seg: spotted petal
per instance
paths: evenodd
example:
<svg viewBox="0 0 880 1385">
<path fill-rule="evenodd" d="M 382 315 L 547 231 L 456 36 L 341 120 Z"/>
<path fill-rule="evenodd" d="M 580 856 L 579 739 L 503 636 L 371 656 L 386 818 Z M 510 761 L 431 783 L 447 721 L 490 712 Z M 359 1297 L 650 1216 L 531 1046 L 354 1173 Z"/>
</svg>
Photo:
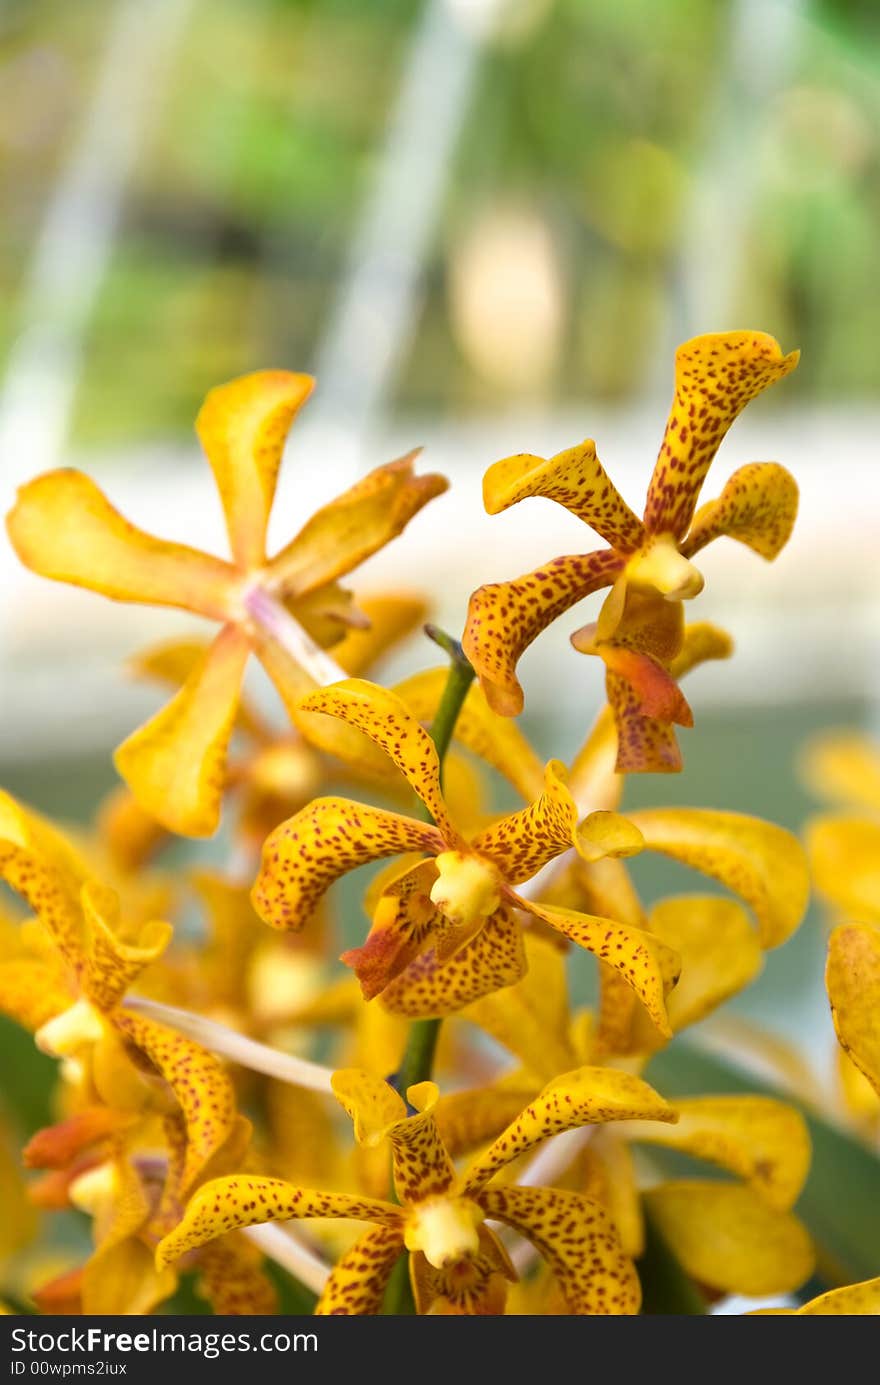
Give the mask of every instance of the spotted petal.
<svg viewBox="0 0 880 1385">
<path fill-rule="evenodd" d="M 457 844 L 458 836 L 448 818 L 440 786 L 440 766 L 436 749 L 430 736 L 395 693 L 361 679 L 350 679 L 310 693 L 301 703 L 302 710 L 337 717 L 362 732 L 382 750 L 404 775 L 431 815 L 449 845 Z"/>
<path fill-rule="evenodd" d="M 185 836 L 210 836 L 217 828 L 226 776 L 226 756 L 238 709 L 243 674 L 250 651 L 248 640 L 235 626 L 226 625 L 175 697 L 154 717 L 119 746 L 113 760 L 143 809 L 168 829 Z"/>
<path fill-rule="evenodd" d="M 100 889 L 93 884 L 85 884 L 82 893 L 82 904 L 89 935 L 89 950 L 83 981 L 83 991 L 97 1008 L 107 1013 L 113 1010 L 142 971 L 160 956 L 170 941 L 173 930 L 170 924 L 156 921 L 145 924 L 131 942 L 121 936 L 118 898 L 113 891 Z"/>
<path fill-rule="evenodd" d="M 617 1233 L 608 1215 L 598 1202 L 575 1193 L 553 1188 L 489 1187 L 479 1194 L 479 1202 L 488 1217 L 502 1221 L 516 1228 L 532 1242 L 549 1264 L 571 1313 L 582 1315 L 632 1315 L 638 1312 L 641 1301 L 640 1283 L 632 1262 L 623 1254 Z"/>
<path fill-rule="evenodd" d="M 198 1295 L 207 1300 L 216 1316 L 273 1315 L 278 1312 L 278 1296 L 274 1286 L 265 1269 L 263 1256 L 260 1249 L 234 1233 L 230 1236 L 220 1238 L 202 1249 L 199 1259 Z"/>
<path fill-rule="evenodd" d="M 786 469 L 774 463 L 752 463 L 739 469 L 730 477 L 718 499 L 701 506 L 695 516 L 687 537 L 680 550 L 688 559 L 718 537 L 728 536 L 742 543 L 769 561 L 774 559 L 786 544 L 793 530 L 798 508 L 798 489 L 793 477 Z"/>
<path fill-rule="evenodd" d="M 567 772 L 560 761 L 552 761 L 546 766 L 543 791 L 540 797 L 528 807 L 501 818 L 474 839 L 472 846 L 474 851 L 491 859 L 510 883 L 515 884 L 528 880 L 549 862 L 574 845 L 578 814 L 576 805 L 567 787 Z"/>
<path fill-rule="evenodd" d="M 9 794 L 0 790 L 0 878 L 25 899 L 46 928 L 63 957 L 76 970 L 83 966 L 85 942 L 80 903 L 80 889 L 91 873 L 85 861 L 61 833 L 39 814 L 21 804 Z"/>
<path fill-rule="evenodd" d="M 792 371 L 798 363 L 798 351 L 784 357 L 776 340 L 761 332 L 730 332 L 699 336 L 681 345 L 676 352 L 674 397 L 661 448 L 648 491 L 644 520 L 649 533 L 669 532 L 680 540 L 688 530 L 705 477 L 723 438 L 744 407 L 763 390 Z"/>
<path fill-rule="evenodd" d="M 315 1309 L 315 1315 L 378 1315 L 393 1267 L 403 1251 L 402 1231 L 398 1225 L 380 1225 L 372 1228 L 362 1236 L 342 1255 L 328 1278 Z"/>
<path fill-rule="evenodd" d="M 501 1169 L 547 1138 L 578 1126 L 634 1119 L 653 1121 L 676 1122 L 676 1111 L 652 1088 L 638 1077 L 612 1068 L 585 1066 L 553 1079 L 525 1108 L 482 1155 L 477 1158 L 466 1173 L 463 1186 L 464 1195 L 474 1195 Z"/>
<path fill-rule="evenodd" d="M 511 581 L 481 586 L 470 598 L 462 645 L 477 673 L 489 704 L 493 710 L 505 716 L 517 715 L 523 708 L 523 691 L 516 677 L 516 667 L 520 657 L 537 636 L 567 610 L 589 594 L 612 584 L 623 566 L 623 560 L 610 549 L 591 553 L 555 558 L 539 569 Z"/>
<path fill-rule="evenodd" d="M 372 925 L 364 945 L 343 952 L 341 960 L 356 972 L 365 999 L 370 1000 L 382 992 L 413 960 L 428 944 L 434 934 L 441 935 L 445 921 L 430 898 L 430 891 L 437 877 L 437 869 L 433 860 L 421 861 L 398 876 L 382 892 L 375 906 Z"/>
<path fill-rule="evenodd" d="M 403 1205 L 410 1205 L 443 1194 L 453 1185 L 456 1176 L 454 1166 L 440 1136 L 434 1114 L 439 1098 L 439 1090 L 433 1082 L 423 1082 L 407 1088 L 407 1102 L 416 1114 L 406 1115 L 392 1124 L 388 1132 L 392 1147 L 392 1167 L 396 1196 Z"/>
<path fill-rule="evenodd" d="M 799 1221 L 789 1212 L 776 1209 L 755 1189 L 740 1184 L 684 1180 L 665 1184 L 644 1194 L 648 1211 L 685 1271 L 698 1281 L 720 1291 L 757 1297 L 794 1291 L 808 1278 L 814 1266 L 814 1255 L 809 1236 Z"/>
<path fill-rule="evenodd" d="M 181 1191 L 186 1192 L 229 1136 L 236 1124 L 234 1089 L 228 1074 L 216 1058 L 190 1039 L 143 1016 L 127 1012 L 116 1012 L 115 1025 L 148 1059 L 169 1085 L 178 1101 L 186 1124 L 187 1144 L 181 1180 Z"/>
<path fill-rule="evenodd" d="M 338 1218 L 372 1221 L 387 1227 L 401 1227 L 403 1213 L 400 1208 L 390 1203 L 343 1193 L 327 1192 L 299 1188 L 281 1179 L 247 1175 L 213 1179 L 198 1189 L 188 1203 L 182 1221 L 158 1245 L 156 1256 L 158 1266 L 171 1263 L 187 1252 L 235 1229 L 262 1223 L 311 1218 Z"/>
<path fill-rule="evenodd" d="M 315 387 L 312 376 L 267 370 L 249 374 L 210 390 L 196 420 L 196 430 L 213 471 L 223 506 L 232 553 L 242 569 L 261 567 L 265 560 L 265 537 L 283 451 L 290 424 Z"/>
<path fill-rule="evenodd" d="M 16 504 L 6 520 L 11 542 L 23 564 L 43 576 L 93 590 L 119 601 L 180 607 L 214 619 L 225 620 L 233 608 L 240 576 L 225 562 L 187 546 L 156 538 L 124 520 L 90 478 L 75 470 L 61 469 L 40 475 L 20 489 Z"/>
<path fill-rule="evenodd" d="M 544 782 L 544 765 L 514 722 L 492 710 L 481 687 L 475 683 L 469 690 L 456 720 L 454 735 L 457 741 L 504 776 L 527 802 L 540 796 Z M 417 673 L 395 687 L 395 691 L 418 720 L 429 725 L 436 713 L 448 676 L 448 667 L 444 666 Z"/>
<path fill-rule="evenodd" d="M 497 514 L 529 496 L 543 496 L 563 506 L 587 524 L 620 553 L 634 552 L 644 542 L 644 530 L 641 522 L 626 504 L 610 480 L 596 454 L 595 442 L 589 440 L 546 459 L 530 454 L 518 454 L 495 463 L 485 474 L 483 484 L 484 505 L 489 514 Z"/>
<path fill-rule="evenodd" d="M 799 1315 L 880 1315 L 880 1278 L 875 1278 L 870 1280 L 832 1290 L 813 1299 L 794 1311 Z"/>
<path fill-rule="evenodd" d="M 306 924 L 327 888 L 343 874 L 368 862 L 408 851 L 441 851 L 443 844 L 434 826 L 342 798 L 319 798 L 273 831 L 264 844 L 261 867 L 251 896 L 258 915 L 273 927 L 299 930 Z"/>
<path fill-rule="evenodd" d="M 274 588 L 286 594 L 302 595 L 351 571 L 398 535 L 425 504 L 449 488 L 446 479 L 438 474 L 413 475 L 413 465 L 421 449 L 416 450 L 369 473 L 348 490 L 315 513 L 295 537 L 269 564 L 269 580 Z"/>
<path fill-rule="evenodd" d="M 673 773 L 682 770 L 682 758 L 673 727 L 674 723 L 688 726 L 693 723 L 690 708 L 674 681 L 660 666 L 646 656 L 623 650 L 611 650 L 607 652 L 606 694 L 613 713 L 617 736 L 617 752 L 614 769 L 618 773 Z M 653 715 L 646 712 L 646 697 L 648 705 L 657 707 L 663 715 Z"/>
<path fill-rule="evenodd" d="M 512 911 L 503 907 L 492 915 L 471 942 L 446 961 L 440 963 L 434 949 L 421 953 L 382 993 L 381 1004 L 391 1013 L 412 1018 L 441 1017 L 455 1012 L 483 996 L 512 985 L 522 977 L 526 967 L 521 928 Z"/>
<path fill-rule="evenodd" d="M 840 925 L 831 935 L 826 972 L 826 983 L 835 1027 L 841 1047 L 880 1094 L 880 932 L 867 924 Z"/>
<path fill-rule="evenodd" d="M 686 808 L 641 810 L 628 815 L 644 836 L 646 848 L 661 852 L 722 882 L 749 904 L 757 917 L 762 945 L 767 949 L 781 945 L 796 929 L 805 912 L 809 891 L 809 877 L 803 850 L 795 837 L 780 827 L 749 816 L 731 812 Z"/>
<path fill-rule="evenodd" d="M 677 954 L 647 932 L 610 919 L 519 898 L 520 906 L 596 956 L 619 973 L 642 1002 L 661 1034 L 672 1037 L 663 998 L 679 975 L 680 963 Z"/>
</svg>

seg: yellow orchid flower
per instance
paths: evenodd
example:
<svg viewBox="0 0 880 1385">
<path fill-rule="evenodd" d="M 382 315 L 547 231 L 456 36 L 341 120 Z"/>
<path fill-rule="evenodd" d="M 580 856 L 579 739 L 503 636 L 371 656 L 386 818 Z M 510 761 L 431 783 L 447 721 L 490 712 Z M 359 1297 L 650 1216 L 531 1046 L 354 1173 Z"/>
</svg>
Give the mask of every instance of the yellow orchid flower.
<svg viewBox="0 0 880 1385">
<path fill-rule="evenodd" d="M 590 857 L 630 854 L 642 846 L 639 832 L 614 813 L 597 812 L 580 821 L 559 762 L 547 765 L 543 795 L 531 806 L 499 820 L 468 843 L 453 825 L 441 790 L 439 758 L 430 736 L 394 693 L 359 680 L 349 680 L 304 698 L 306 711 L 325 712 L 350 724 L 384 749 L 408 780 L 434 821 L 430 823 L 339 798 L 320 798 L 269 835 L 252 895 L 257 912 L 272 926 L 298 929 L 304 925 L 329 885 L 348 870 L 383 857 L 416 852 L 430 856 L 400 873 L 382 890 L 367 943 L 342 958 L 357 971 L 367 998 L 383 992 L 383 1003 L 399 1014 L 420 1015 L 450 1013 L 477 996 L 511 984 L 522 974 L 524 963 L 518 910 L 526 911 L 618 967 L 639 992 L 660 1027 L 666 1026 L 662 995 L 676 975 L 675 955 L 641 932 L 607 920 L 546 907 L 515 893 L 514 884 L 531 879 L 544 865 L 572 847 Z"/>
<path fill-rule="evenodd" d="M 169 1090 L 186 1118 L 188 1136 L 185 1178 L 190 1184 L 227 1137 L 236 1116 L 232 1083 L 218 1061 L 193 1041 L 123 1007 L 126 993 L 169 943 L 172 929 L 169 924 L 152 922 L 127 933 L 115 894 L 94 879 L 77 853 L 48 822 L 0 792 L 0 877 L 31 906 L 47 936 L 47 945 L 36 952 L 0 961 L 0 1009 L 34 1032 L 39 1048 L 72 1064 L 108 1105 L 137 1110 L 153 1105 L 151 1079 L 158 1084 L 158 1100 Z M 129 1052 L 137 1054 L 137 1064 L 131 1062 Z"/>
<path fill-rule="evenodd" d="M 356 969 L 367 999 L 381 993 L 384 1006 L 411 1017 L 450 1014 L 480 996 L 513 984 L 524 971 L 519 910 L 592 952 L 638 996 L 660 1033 L 670 1035 L 663 998 L 678 975 L 677 954 L 656 936 L 621 915 L 620 909 L 578 911 L 552 903 L 538 903 L 515 888 L 572 848 L 584 861 L 609 863 L 649 846 L 726 883 L 752 906 L 767 946 L 779 945 L 798 924 L 806 906 L 808 883 L 801 847 L 787 831 L 742 815 L 693 809 L 644 810 L 626 817 L 599 809 L 581 820 L 558 761 L 546 766 L 544 792 L 530 807 L 504 817 L 467 842 L 452 822 L 441 790 L 438 757 L 430 737 L 399 698 L 364 681 L 350 680 L 306 696 L 301 707 L 343 720 L 381 746 L 407 778 L 433 820 L 432 824 L 338 798 L 321 798 L 270 834 L 252 896 L 258 912 L 271 926 L 300 929 L 329 885 L 347 871 L 378 858 L 409 853 L 428 856 L 383 879 L 372 913 L 373 923 L 366 943 L 342 958 Z"/>
<path fill-rule="evenodd" d="M 810 1275 L 813 1254 L 809 1238 L 791 1211 L 803 1187 L 810 1165 L 810 1143 L 805 1120 L 792 1105 L 763 1096 L 693 1096 L 670 1102 L 679 1120 L 668 1124 L 639 1120 L 616 1122 L 594 1132 L 590 1144 L 569 1154 L 554 1172 L 555 1183 L 597 1197 L 614 1221 L 625 1252 L 637 1259 L 643 1253 L 645 1209 L 655 1219 L 687 1272 L 700 1284 L 720 1291 L 756 1295 L 794 1290 Z M 512 1105 L 530 1101 L 551 1069 L 571 1062 L 596 1064 L 603 1056 L 596 1037 L 583 1023 L 585 1015 L 570 1015 L 564 960 L 558 948 L 544 938 L 529 938 L 529 974 L 503 996 L 489 996 L 467 1007 L 461 1017 L 478 1025 L 519 1058 L 523 1066 L 487 1089 L 459 1092 L 440 1100 L 436 1122 L 454 1153 L 464 1153 L 499 1135 Z M 737 1183 L 695 1180 L 640 1187 L 633 1147 L 667 1147 L 735 1175 Z M 697 947 L 691 997 L 676 1028 L 682 1028 L 721 1002 L 716 981 L 732 936 L 722 930 L 714 943 L 714 962 L 709 966 L 706 941 Z M 664 901 L 673 915 L 687 909 L 688 899 Z M 688 975 L 689 948 L 683 947 L 683 975 Z M 708 898 L 701 903 L 722 905 L 726 902 Z"/>
<path fill-rule="evenodd" d="M 342 1070 L 334 1076 L 334 1093 L 354 1120 L 356 1139 L 369 1147 L 390 1140 L 397 1204 L 346 1194 L 308 1190 L 280 1180 L 240 1176 L 212 1181 L 191 1197 L 181 1223 L 158 1245 L 157 1264 L 161 1267 L 233 1228 L 296 1218 L 347 1218 L 375 1223 L 345 1254 L 331 1273 L 316 1310 L 320 1314 L 377 1314 L 393 1267 L 404 1250 L 410 1253 L 410 1273 L 419 1312 L 475 1313 L 502 1312 L 504 1281 L 514 1274 L 500 1243 L 486 1225 L 486 1220 L 503 1221 L 532 1241 L 551 1266 L 571 1311 L 582 1315 L 637 1313 L 640 1299 L 637 1275 L 621 1250 L 609 1218 L 593 1199 L 552 1188 L 491 1185 L 499 1172 L 547 1137 L 584 1124 L 636 1118 L 661 1121 L 675 1120 L 669 1105 L 644 1082 L 627 1074 L 586 1067 L 561 1076 L 547 1086 L 460 1177 L 439 1134 L 434 1116 L 440 1090 L 429 1081 L 408 1088 L 406 1103 L 391 1086 L 359 1069 Z"/>
<path fill-rule="evenodd" d="M 787 542 L 796 516 L 798 489 L 789 473 L 774 463 L 752 463 L 735 472 L 718 498 L 694 513 L 705 477 L 724 435 L 748 402 L 796 367 L 798 352 L 784 356 L 774 338 L 756 331 L 702 335 L 677 348 L 674 399 L 641 520 L 631 511 L 604 471 L 591 440 L 546 459 L 524 453 L 495 463 L 484 477 L 484 504 L 494 515 L 531 496 L 542 496 L 563 505 L 608 542 L 608 549 L 553 559 L 538 570 L 509 581 L 480 587 L 471 598 L 463 644 L 493 707 L 508 717 L 522 710 L 523 692 L 516 676 L 516 664 L 527 647 L 550 624 L 588 594 L 612 586 L 597 623 L 576 633 L 574 647 L 604 658 L 608 696 L 618 727 L 617 769 L 628 772 L 678 770 L 682 762 L 671 726 L 692 724 L 692 716 L 669 668 L 683 642 L 683 603 L 700 593 L 704 580 L 691 560 L 704 546 L 724 534 L 772 560 Z"/>
<path fill-rule="evenodd" d="M 8 535 L 22 563 L 44 576 L 94 590 L 119 601 L 180 607 L 221 624 L 220 633 L 169 705 L 117 749 L 116 766 L 146 811 L 172 831 L 189 836 L 208 836 L 217 828 L 228 747 L 238 709 L 245 664 L 254 652 L 288 704 L 314 682 L 289 652 L 279 631 L 294 631 L 303 654 L 330 645 L 361 619 L 337 581 L 400 533 L 424 504 L 447 488 L 440 475 L 413 476 L 415 452 L 375 470 L 314 515 L 279 553 L 267 560 L 264 544 L 287 431 L 315 384 L 309 375 L 263 370 L 211 390 L 197 418 L 196 429 L 214 475 L 224 510 L 233 560 L 229 561 L 145 533 L 122 518 L 88 476 L 68 468 L 47 473 L 24 485 L 7 520 Z"/>
</svg>

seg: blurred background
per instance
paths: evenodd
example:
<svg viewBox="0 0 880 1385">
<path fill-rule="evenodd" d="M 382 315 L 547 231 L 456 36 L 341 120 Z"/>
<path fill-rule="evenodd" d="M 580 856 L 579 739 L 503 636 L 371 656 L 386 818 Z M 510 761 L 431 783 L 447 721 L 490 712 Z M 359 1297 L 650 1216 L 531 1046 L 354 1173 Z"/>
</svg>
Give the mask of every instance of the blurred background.
<svg viewBox="0 0 880 1385">
<path fill-rule="evenodd" d="M 280 545 L 313 509 L 367 469 L 423 442 L 426 464 L 455 483 L 360 578 L 361 588 L 402 582 L 435 592 L 438 621 L 457 633 L 469 591 L 582 544 L 578 522 L 540 501 L 491 520 L 482 513 L 479 488 L 485 466 L 511 451 L 550 453 L 590 435 L 621 491 L 639 509 L 666 418 L 675 344 L 698 332 L 740 327 L 763 329 L 804 353 L 797 373 L 750 407 L 724 444 L 704 494 L 711 498 L 734 468 L 749 460 L 778 459 L 799 478 L 803 506 L 794 539 L 773 569 L 733 543 L 709 551 L 699 614 L 731 628 L 739 646 L 733 663 L 701 670 L 689 688 L 698 728 L 683 735 L 685 775 L 633 782 L 629 802 L 686 802 L 748 810 L 798 828 L 813 805 L 797 780 L 796 757 L 809 734 L 831 725 L 874 725 L 880 664 L 879 362 L 877 288 L 880 275 L 880 12 L 873 0 L 234 0 L 7 0 L 0 15 L 0 165 L 6 192 L 0 234 L 0 470 L 4 511 L 20 481 L 59 463 L 85 468 L 141 526 L 223 552 L 220 507 L 191 430 L 204 391 L 232 375 L 269 365 L 316 372 L 320 387 L 295 429 L 272 526 Z M 86 818 L 113 780 L 110 748 L 157 706 L 159 694 L 127 681 L 122 661 L 138 647 L 184 628 L 182 616 L 113 604 L 38 579 L 0 555 L 0 782 L 56 815 Z M 572 752 L 602 699 L 598 661 L 578 658 L 566 643 L 577 616 L 548 632 L 523 662 L 531 730 L 545 755 Z M 828 1058 L 820 924 L 815 920 L 776 956 L 740 1008 Z M 435 662 L 430 646 L 414 645 L 397 671 Z M 657 866 L 642 879 L 649 894 L 672 881 Z"/>
</svg>

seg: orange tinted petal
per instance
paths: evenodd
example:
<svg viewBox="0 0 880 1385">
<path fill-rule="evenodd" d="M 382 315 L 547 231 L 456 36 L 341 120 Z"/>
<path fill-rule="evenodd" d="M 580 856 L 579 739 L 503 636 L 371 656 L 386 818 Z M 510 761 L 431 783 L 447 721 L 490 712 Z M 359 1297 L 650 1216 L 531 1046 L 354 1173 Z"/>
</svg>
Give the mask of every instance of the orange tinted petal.
<svg viewBox="0 0 880 1385">
<path fill-rule="evenodd" d="M 541 496 L 559 503 L 591 527 L 614 548 L 623 553 L 635 551 L 645 539 L 642 523 L 626 504 L 608 477 L 596 454 L 595 443 L 588 439 L 579 445 L 561 452 L 548 459 L 528 454 L 518 454 L 497 462 L 486 472 L 483 483 L 484 506 L 489 514 L 496 514 L 528 497 Z"/>
<path fill-rule="evenodd" d="M 126 522 L 89 477 L 75 470 L 61 469 L 39 476 L 20 489 L 16 504 L 6 520 L 10 539 L 21 561 L 42 576 L 91 589 L 119 601 L 180 607 L 214 619 L 225 620 L 231 609 L 239 579 L 231 565 L 187 546 L 159 539 Z"/>
<path fill-rule="evenodd" d="M 261 567 L 265 559 L 265 537 L 285 442 L 293 419 L 314 388 L 313 377 L 282 371 L 260 371 L 241 377 L 210 390 L 196 420 L 196 430 L 214 474 L 222 502 L 233 556 L 241 568 Z"/>
<path fill-rule="evenodd" d="M 518 714 L 523 708 L 523 692 L 516 676 L 516 666 L 523 652 L 544 629 L 573 605 L 591 593 L 612 583 L 622 567 L 622 559 L 610 550 L 553 559 L 539 569 L 511 581 L 482 586 L 471 595 L 462 643 L 465 652 L 477 673 L 490 706 L 505 717 Z"/>
<path fill-rule="evenodd" d="M 399 876 L 387 887 L 377 902 L 369 935 L 362 946 L 347 950 L 340 959 L 355 970 L 365 999 L 371 999 L 383 991 L 430 941 L 435 931 L 440 932 L 444 921 L 430 898 L 431 888 L 437 877 L 437 869 L 433 860 L 419 863 Z"/>
<path fill-rule="evenodd" d="M 235 626 L 225 625 L 200 663 L 171 701 L 154 717 L 119 746 L 113 758 L 117 768 L 144 809 L 170 830 L 185 836 L 201 837 L 212 835 L 218 825 L 226 773 L 226 756 L 238 709 L 243 674 L 250 651 L 248 640 Z"/>
</svg>

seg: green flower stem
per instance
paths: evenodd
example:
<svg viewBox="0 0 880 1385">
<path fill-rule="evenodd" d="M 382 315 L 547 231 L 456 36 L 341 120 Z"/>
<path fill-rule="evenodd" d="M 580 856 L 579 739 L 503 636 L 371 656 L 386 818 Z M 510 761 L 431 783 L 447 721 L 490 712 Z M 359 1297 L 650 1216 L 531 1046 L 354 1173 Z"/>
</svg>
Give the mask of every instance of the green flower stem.
<svg viewBox="0 0 880 1385">
<path fill-rule="evenodd" d="M 461 708 L 475 676 L 475 671 L 464 654 L 459 643 L 434 626 L 425 626 L 426 632 L 449 656 L 450 664 L 446 684 L 430 730 L 438 755 L 442 783 L 443 767 Z M 409 1087 L 430 1079 L 441 1025 L 441 1019 L 416 1020 L 410 1027 L 405 1050 L 398 1070 L 393 1080 L 397 1089 L 405 1099 Z M 409 1275 L 409 1255 L 405 1252 L 394 1267 L 384 1301 L 383 1315 L 413 1315 L 415 1311 Z M 431 821 L 430 815 L 425 808 L 425 816 Z"/>
<path fill-rule="evenodd" d="M 428 1080 L 431 1075 L 441 1022 L 438 1018 L 413 1021 L 408 1033 L 406 1046 L 400 1066 L 395 1076 L 395 1084 L 404 1098 L 409 1087 Z"/>
</svg>

